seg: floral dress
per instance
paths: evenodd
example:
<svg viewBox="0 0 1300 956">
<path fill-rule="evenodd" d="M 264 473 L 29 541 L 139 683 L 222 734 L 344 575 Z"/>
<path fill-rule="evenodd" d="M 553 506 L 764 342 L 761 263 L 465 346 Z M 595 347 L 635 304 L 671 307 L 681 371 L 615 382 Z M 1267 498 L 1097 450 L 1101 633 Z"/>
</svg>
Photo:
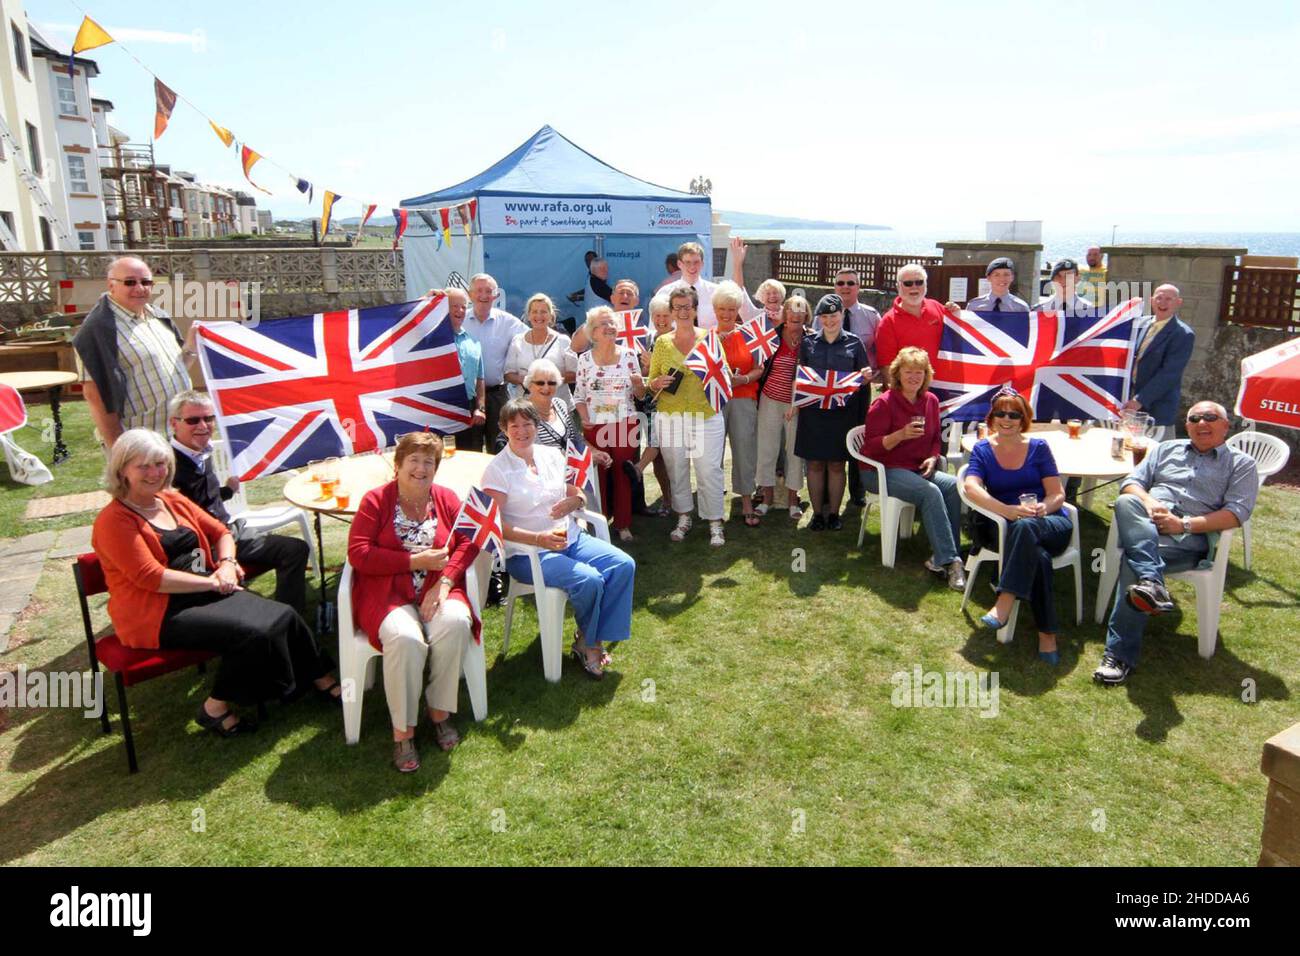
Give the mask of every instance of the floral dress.
<svg viewBox="0 0 1300 956">
<path fill-rule="evenodd" d="M 436 520 L 433 514 L 431 504 L 426 506 L 426 513 L 423 520 L 413 520 L 406 516 L 399 501 L 395 504 L 394 523 L 395 533 L 407 551 L 414 554 L 432 548 L 436 530 Z M 417 597 L 421 592 L 427 572 L 423 570 L 412 570 L 411 574 L 414 591 Z"/>
</svg>

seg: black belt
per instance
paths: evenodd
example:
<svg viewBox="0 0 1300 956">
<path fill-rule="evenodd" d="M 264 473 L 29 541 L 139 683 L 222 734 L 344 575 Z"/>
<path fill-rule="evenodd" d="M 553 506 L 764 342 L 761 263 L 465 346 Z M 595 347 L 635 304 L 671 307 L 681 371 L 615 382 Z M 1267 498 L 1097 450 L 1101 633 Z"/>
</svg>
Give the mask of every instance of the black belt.
<svg viewBox="0 0 1300 956">
<path fill-rule="evenodd" d="M 504 383 L 496 385 L 487 387 L 485 392 L 493 392 L 505 390 L 507 389 L 507 385 Z"/>
</svg>

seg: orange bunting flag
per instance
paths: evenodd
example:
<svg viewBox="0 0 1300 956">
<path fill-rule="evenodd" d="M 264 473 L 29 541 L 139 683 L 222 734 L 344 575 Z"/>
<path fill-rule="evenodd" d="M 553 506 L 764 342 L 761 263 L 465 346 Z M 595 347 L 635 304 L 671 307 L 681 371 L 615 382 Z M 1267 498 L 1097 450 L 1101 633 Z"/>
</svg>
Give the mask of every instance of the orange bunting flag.
<svg viewBox="0 0 1300 956">
<path fill-rule="evenodd" d="M 450 224 L 450 216 L 448 208 L 443 208 L 439 210 L 443 238 L 448 247 L 452 247 Z"/>
<path fill-rule="evenodd" d="M 241 160 L 244 174 L 248 182 L 257 189 L 269 195 L 273 195 L 270 191 L 254 183 L 251 178 L 251 171 L 253 166 L 261 159 L 261 155 L 245 145 L 241 147 Z"/>
<path fill-rule="evenodd" d="M 327 236 L 332 214 L 332 208 L 336 201 L 342 197 L 337 194 L 327 190 L 324 192 L 323 209 L 320 230 L 320 237 L 323 241 Z"/>
<path fill-rule="evenodd" d="M 210 120 L 210 125 L 213 130 L 227 148 L 231 146 L 234 138 L 232 133 L 227 129 Z"/>
<path fill-rule="evenodd" d="M 154 140 L 160 138 L 166 128 L 176 103 L 177 97 L 176 93 L 169 88 L 159 79 L 155 77 L 155 87 L 156 109 L 154 133 Z"/>
</svg>

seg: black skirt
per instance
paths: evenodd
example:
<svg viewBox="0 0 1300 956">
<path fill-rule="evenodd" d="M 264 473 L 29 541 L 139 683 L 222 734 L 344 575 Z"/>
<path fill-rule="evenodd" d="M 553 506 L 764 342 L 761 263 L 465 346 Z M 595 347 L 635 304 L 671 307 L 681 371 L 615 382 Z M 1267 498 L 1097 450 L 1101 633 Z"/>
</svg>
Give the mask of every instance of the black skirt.
<svg viewBox="0 0 1300 956">
<path fill-rule="evenodd" d="M 852 428 L 862 423 L 859 410 L 851 399 L 844 407 L 826 410 L 805 407 L 799 410 L 795 446 L 795 454 L 806 461 L 846 461 L 850 458 L 846 444 L 846 436 Z"/>
</svg>

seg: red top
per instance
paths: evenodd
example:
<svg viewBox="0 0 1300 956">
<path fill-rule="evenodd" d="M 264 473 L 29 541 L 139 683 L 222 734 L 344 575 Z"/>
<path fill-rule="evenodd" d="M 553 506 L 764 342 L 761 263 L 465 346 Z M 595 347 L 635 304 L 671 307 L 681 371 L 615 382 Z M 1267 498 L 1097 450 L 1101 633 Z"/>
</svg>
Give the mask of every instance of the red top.
<svg viewBox="0 0 1300 956">
<path fill-rule="evenodd" d="M 772 358 L 772 365 L 763 388 L 763 394 L 776 401 L 789 404 L 792 400 L 793 379 L 799 356 L 799 346 L 789 346 L 783 335 L 778 348 Z"/>
<path fill-rule="evenodd" d="M 410 555 L 397 536 L 393 522 L 397 502 L 398 486 L 395 480 L 367 493 L 361 501 L 349 534 L 348 559 L 353 568 L 353 624 L 366 634 L 372 646 L 382 651 L 377 635 L 384 618 L 395 608 L 419 604 L 428 590 L 443 576 L 453 582 L 448 597 L 463 602 L 471 609 L 475 642 L 481 641 L 481 623 L 465 590 L 465 574 L 481 550 L 462 533 L 451 530 L 462 505 L 457 495 L 448 488 L 435 484 L 430 487 L 436 525 L 433 548 L 442 548 L 452 538 L 447 565 L 439 572 L 427 573 L 419 596 L 415 594 L 411 576 Z"/>
<path fill-rule="evenodd" d="M 727 361 L 732 374 L 750 374 L 755 366 L 753 354 L 745 343 L 743 336 L 738 328 L 727 336 L 720 335 Z M 736 386 L 733 379 L 732 397 L 756 399 L 758 394 L 758 378 L 747 384 Z"/>
<path fill-rule="evenodd" d="M 899 390 L 891 388 L 872 403 L 866 417 L 862 454 L 882 463 L 886 467 L 919 472 L 924 461 L 941 453 L 940 436 L 939 401 L 935 394 L 927 390 L 919 394 L 917 402 L 908 402 Z M 920 438 L 904 440 L 889 450 L 884 449 L 883 436 L 906 426 L 914 415 L 923 414 L 926 419 L 925 433 Z"/>
<path fill-rule="evenodd" d="M 942 304 L 935 300 L 927 298 L 923 300 L 922 312 L 919 317 L 905 311 L 901 304 L 901 298 L 896 297 L 893 306 L 882 318 L 876 332 L 875 344 L 878 367 L 887 373 L 890 364 L 902 348 L 914 346 L 927 352 L 932 366 L 936 365 L 943 326 L 943 320 L 946 312 Z"/>
<path fill-rule="evenodd" d="M 123 645 L 132 648 L 155 649 L 159 647 L 159 634 L 170 596 L 159 591 L 168 563 L 159 533 L 140 515 L 115 498 L 100 512 L 93 525 L 91 544 L 102 565 L 109 594 L 107 610 L 117 636 Z M 219 539 L 229 532 L 226 526 L 177 491 L 170 489 L 158 493 L 179 524 L 195 531 L 207 568 L 214 568 L 213 552 Z"/>
</svg>

